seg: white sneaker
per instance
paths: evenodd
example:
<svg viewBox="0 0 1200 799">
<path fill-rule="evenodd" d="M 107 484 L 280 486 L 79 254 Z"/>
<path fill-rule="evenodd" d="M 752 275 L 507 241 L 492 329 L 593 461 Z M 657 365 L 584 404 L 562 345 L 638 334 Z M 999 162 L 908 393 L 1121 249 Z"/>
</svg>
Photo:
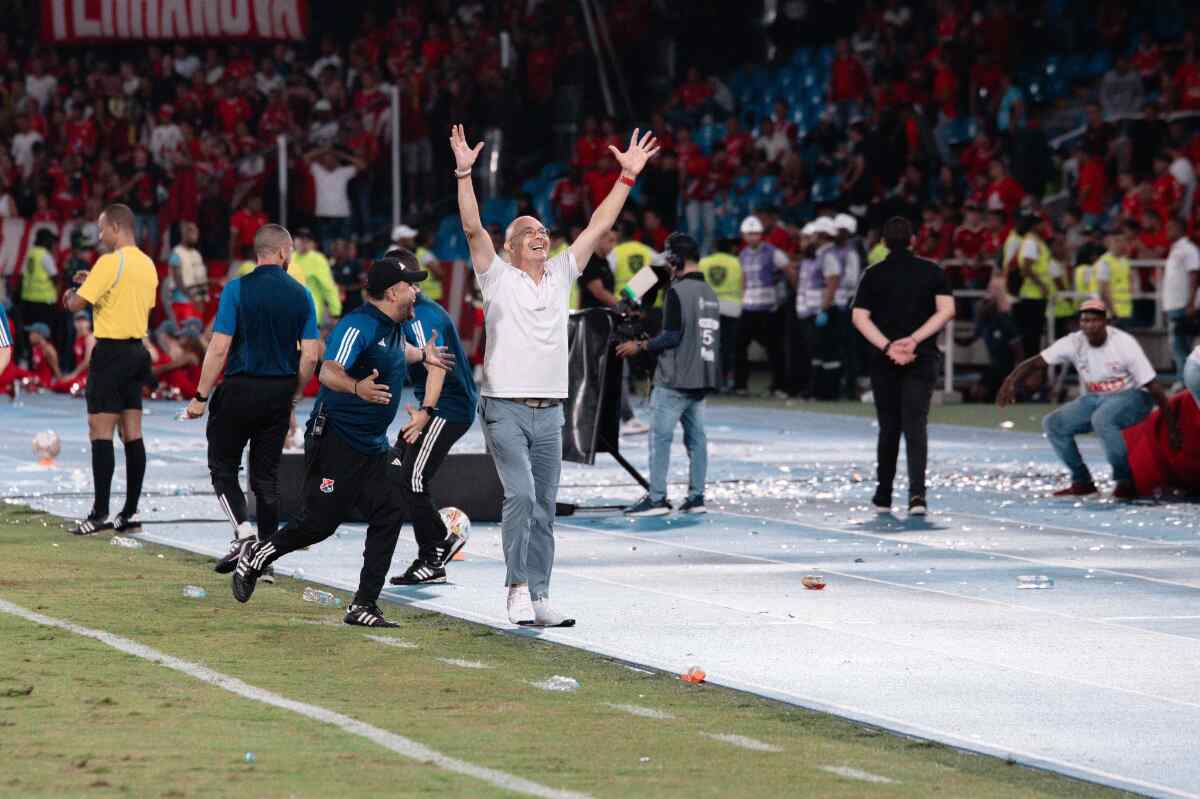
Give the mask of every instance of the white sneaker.
<svg viewBox="0 0 1200 799">
<path fill-rule="evenodd" d="M 549 627 L 571 627 L 575 625 L 575 619 L 568 618 L 551 608 L 547 599 L 532 601 L 534 619 L 532 623 L 526 623 L 526 626 Z"/>
<path fill-rule="evenodd" d="M 636 417 L 634 417 L 621 425 L 620 435 L 637 435 L 649 433 L 649 426 Z"/>
<path fill-rule="evenodd" d="M 529 594 L 528 584 L 519 584 L 507 587 L 507 612 L 510 623 L 521 625 L 531 624 L 534 618 L 534 611 Z"/>
</svg>

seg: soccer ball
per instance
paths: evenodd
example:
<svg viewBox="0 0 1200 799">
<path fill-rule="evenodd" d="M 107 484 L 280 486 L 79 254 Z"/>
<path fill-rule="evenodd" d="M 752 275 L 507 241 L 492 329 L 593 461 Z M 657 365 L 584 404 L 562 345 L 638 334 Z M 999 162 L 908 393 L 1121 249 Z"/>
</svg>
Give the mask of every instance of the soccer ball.
<svg viewBox="0 0 1200 799">
<path fill-rule="evenodd" d="M 53 431 L 40 431 L 33 436 L 32 441 L 32 449 L 34 453 L 40 460 L 44 462 L 53 460 L 61 452 L 61 443 L 59 435 Z"/>
<path fill-rule="evenodd" d="M 464 512 L 457 508 L 453 507 L 446 507 L 439 511 L 441 517 L 446 527 L 448 533 L 455 534 L 461 537 L 464 542 L 469 538 L 471 523 L 470 519 Z"/>
</svg>

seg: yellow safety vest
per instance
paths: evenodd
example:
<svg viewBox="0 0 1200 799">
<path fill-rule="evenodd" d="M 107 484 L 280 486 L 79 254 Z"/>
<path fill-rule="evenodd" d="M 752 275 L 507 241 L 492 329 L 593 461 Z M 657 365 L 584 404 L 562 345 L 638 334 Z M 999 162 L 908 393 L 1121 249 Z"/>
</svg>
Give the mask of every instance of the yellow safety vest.
<svg viewBox="0 0 1200 799">
<path fill-rule="evenodd" d="M 1132 271 L 1129 259 L 1118 257 L 1110 253 L 1105 253 L 1099 261 L 1107 261 L 1109 265 L 1109 290 L 1113 306 L 1112 311 L 1117 318 L 1129 318 L 1132 314 Z M 1098 276 L 1096 280 L 1098 291 Z"/>
<path fill-rule="evenodd" d="M 1052 284 L 1055 290 L 1054 293 L 1055 299 L 1054 312 L 1056 318 L 1067 318 L 1075 315 L 1076 311 L 1076 301 L 1064 293 L 1060 293 L 1060 289 L 1056 284 Z M 1068 278 L 1068 284 L 1070 283 Z"/>
<path fill-rule="evenodd" d="M 613 255 L 615 263 L 614 276 L 614 294 L 619 296 L 621 291 L 628 283 L 636 273 L 646 266 L 650 266 L 655 253 L 649 246 L 637 241 L 625 241 L 613 248 Z M 656 307 L 662 307 L 665 292 L 660 292 L 655 303 Z"/>
<path fill-rule="evenodd" d="M 714 291 L 718 299 L 722 301 L 740 303 L 742 298 L 742 273 L 740 261 L 736 256 L 727 253 L 717 252 L 705 257 L 700 260 L 698 265 L 708 283 Z"/>
<path fill-rule="evenodd" d="M 869 252 L 867 258 L 867 265 L 872 266 L 886 259 L 891 251 L 881 239 Z"/>
<path fill-rule="evenodd" d="M 235 276 L 240 277 L 250 274 L 254 270 L 257 265 L 256 261 L 247 260 L 240 263 L 235 271 Z"/>
<path fill-rule="evenodd" d="M 1051 290 L 1053 295 L 1053 280 L 1050 273 L 1050 256 L 1048 248 L 1039 238 L 1031 234 L 1031 237 L 1038 243 L 1038 256 L 1032 267 L 1032 272 L 1038 276 Z M 1047 295 L 1038 284 L 1031 280 L 1023 280 L 1018 296 L 1022 299 L 1028 299 L 1037 300 L 1046 299 Z M 1023 248 L 1024 240 L 1019 246 Z M 1018 263 L 1021 258 L 1018 253 Z"/>
<path fill-rule="evenodd" d="M 429 260 L 437 260 L 426 247 L 418 247 L 415 253 L 419 264 L 428 272 L 428 277 L 419 284 L 421 292 L 425 297 L 435 301 L 440 301 L 443 296 L 443 287 L 439 278 L 433 271 L 425 266 Z"/>
<path fill-rule="evenodd" d="M 1096 277 L 1096 269 L 1091 265 L 1083 264 L 1075 268 L 1074 275 L 1074 289 L 1077 294 L 1085 295 L 1085 298 L 1096 295 L 1098 291 L 1098 281 Z"/>
<path fill-rule="evenodd" d="M 21 290 L 20 296 L 22 301 L 54 305 L 58 298 L 58 293 L 51 276 L 44 266 L 43 259 L 49 255 L 49 251 L 42 247 L 35 246 L 30 248 L 22 271 Z"/>
</svg>

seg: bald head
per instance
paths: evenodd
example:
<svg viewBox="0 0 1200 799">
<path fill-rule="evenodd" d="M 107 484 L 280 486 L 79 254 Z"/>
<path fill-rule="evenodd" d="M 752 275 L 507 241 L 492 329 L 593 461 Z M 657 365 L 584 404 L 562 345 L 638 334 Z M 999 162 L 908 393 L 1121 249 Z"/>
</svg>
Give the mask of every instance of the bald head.
<svg viewBox="0 0 1200 799">
<path fill-rule="evenodd" d="M 290 257 L 293 245 L 292 237 L 285 227 L 271 222 L 259 228 L 255 235 L 254 242 L 254 247 L 257 264 L 285 264 Z"/>
<path fill-rule="evenodd" d="M 506 230 L 504 247 L 514 265 L 544 263 L 549 249 L 549 236 L 547 231 L 539 220 L 531 216 L 521 216 L 512 222 Z"/>
</svg>

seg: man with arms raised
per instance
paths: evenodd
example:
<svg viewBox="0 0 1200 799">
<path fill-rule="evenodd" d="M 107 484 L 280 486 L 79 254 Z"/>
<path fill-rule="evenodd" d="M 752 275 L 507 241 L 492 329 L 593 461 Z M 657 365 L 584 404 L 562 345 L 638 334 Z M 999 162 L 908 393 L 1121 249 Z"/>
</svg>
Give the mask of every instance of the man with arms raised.
<svg viewBox="0 0 1200 799">
<path fill-rule="evenodd" d="M 640 137 L 635 129 L 625 152 L 609 146 L 621 169 L 621 176 L 593 214 L 587 227 L 565 252 L 548 259 L 550 239 L 545 228 L 535 217 L 518 217 L 507 229 L 501 258 L 483 224 L 471 181 L 471 169 L 484 144 L 468 145 L 462 125 L 454 125 L 449 140 L 455 157 L 459 207 L 473 266 L 484 300 L 486 343 L 481 390 L 481 412 L 486 441 L 496 463 L 505 494 L 502 515 L 502 537 L 507 570 L 506 583 L 509 620 L 536 626 L 572 626 L 575 622 L 549 607 L 549 583 L 554 557 L 553 523 L 561 468 L 563 411 L 568 382 L 568 302 L 572 287 L 600 239 L 612 228 L 640 172 L 659 147 L 649 132 Z M 525 596 L 532 600 L 532 610 L 525 605 Z"/>
</svg>

